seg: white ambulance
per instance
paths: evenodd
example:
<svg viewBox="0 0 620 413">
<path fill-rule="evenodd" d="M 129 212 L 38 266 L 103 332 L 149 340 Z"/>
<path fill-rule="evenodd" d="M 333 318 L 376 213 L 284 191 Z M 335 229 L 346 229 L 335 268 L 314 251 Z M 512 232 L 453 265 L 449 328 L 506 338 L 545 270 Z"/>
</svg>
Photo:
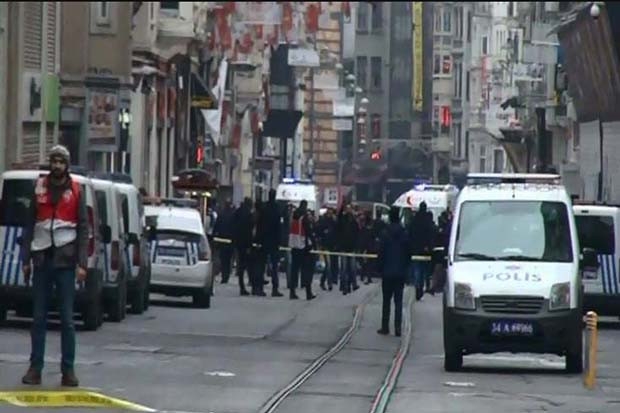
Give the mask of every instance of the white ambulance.
<svg viewBox="0 0 620 413">
<path fill-rule="evenodd" d="M 317 186 L 310 181 L 301 179 L 285 178 L 278 186 L 276 192 L 276 200 L 294 205 L 297 208 L 302 200 L 306 200 L 308 204 L 308 209 L 318 212 L 320 207 L 319 191 Z"/>
<path fill-rule="evenodd" d="M 446 209 L 454 210 L 459 191 L 457 187 L 453 185 L 441 185 L 419 184 L 412 189 L 400 195 L 393 204 L 393 206 L 401 209 L 401 218 L 407 223 L 413 212 L 417 210 L 422 202 L 426 202 L 427 208 L 433 215 L 434 222 L 437 224 L 440 216 Z"/>
<path fill-rule="evenodd" d="M 575 373 L 582 371 L 582 319 L 583 291 L 581 279 L 581 269 L 597 265 L 595 252 L 589 249 L 580 250 L 571 200 L 558 175 L 536 174 L 470 174 L 466 185 L 458 197 L 448 253 L 448 269 L 443 299 L 444 367 L 447 372 L 462 368 L 463 356 L 468 354 L 506 352 L 550 353 L 566 357 L 566 370 Z"/>
<path fill-rule="evenodd" d="M 596 311 L 599 315 L 620 316 L 620 256 L 618 252 L 620 228 L 620 207 L 609 205 L 575 202 L 573 208 L 579 239 L 580 246 L 590 248 L 596 251 L 599 264 L 599 268 L 584 269 L 583 277 L 584 291 L 584 311 Z"/>
</svg>

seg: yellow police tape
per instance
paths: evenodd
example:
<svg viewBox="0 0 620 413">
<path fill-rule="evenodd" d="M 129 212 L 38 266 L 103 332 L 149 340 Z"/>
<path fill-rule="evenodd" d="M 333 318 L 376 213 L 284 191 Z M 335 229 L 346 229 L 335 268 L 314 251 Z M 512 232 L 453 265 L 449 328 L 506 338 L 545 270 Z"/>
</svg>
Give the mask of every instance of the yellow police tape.
<svg viewBox="0 0 620 413">
<path fill-rule="evenodd" d="M 321 255 L 343 256 L 347 257 L 366 258 L 376 258 L 379 256 L 376 254 L 356 253 L 344 252 L 335 252 L 323 250 L 311 250 L 310 252 L 314 254 Z M 424 255 L 414 255 L 410 258 L 414 261 L 431 261 L 431 257 Z M 218 243 L 232 244 L 232 240 L 218 237 L 214 237 L 213 240 Z M 280 247 L 280 251 L 289 251 L 292 249 L 289 247 Z M 253 246 L 256 247 L 260 247 L 259 244 L 254 243 Z"/>
<path fill-rule="evenodd" d="M 16 391 L 0 392 L 0 403 L 3 402 L 21 407 L 40 408 L 60 408 L 64 407 L 69 408 L 73 407 L 78 408 L 113 408 L 136 411 L 147 412 L 155 412 L 157 410 L 134 403 L 111 397 L 99 393 L 88 391 L 78 390 L 76 391 Z"/>
</svg>

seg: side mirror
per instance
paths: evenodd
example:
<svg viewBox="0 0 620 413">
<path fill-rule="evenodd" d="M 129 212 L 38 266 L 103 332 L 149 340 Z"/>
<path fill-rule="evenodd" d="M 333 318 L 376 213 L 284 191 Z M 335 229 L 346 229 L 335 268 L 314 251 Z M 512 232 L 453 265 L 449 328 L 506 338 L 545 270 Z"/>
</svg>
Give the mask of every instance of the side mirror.
<svg viewBox="0 0 620 413">
<path fill-rule="evenodd" d="M 580 263 L 580 267 L 582 270 L 587 269 L 593 270 L 597 270 L 599 267 L 598 259 L 596 250 L 589 248 L 583 248 Z"/>
<path fill-rule="evenodd" d="M 102 238 L 103 243 L 107 244 L 111 243 L 112 239 L 111 228 L 109 225 L 101 225 L 100 230 L 100 231 Z"/>
</svg>

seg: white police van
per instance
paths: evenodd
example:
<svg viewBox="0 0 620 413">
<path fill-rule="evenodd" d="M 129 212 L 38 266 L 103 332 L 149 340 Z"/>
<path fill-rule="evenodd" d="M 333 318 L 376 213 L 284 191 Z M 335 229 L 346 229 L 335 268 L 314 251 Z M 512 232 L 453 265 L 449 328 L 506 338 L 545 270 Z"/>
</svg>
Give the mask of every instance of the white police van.
<svg viewBox="0 0 620 413">
<path fill-rule="evenodd" d="M 151 272 L 150 291 L 174 297 L 191 296 L 195 306 L 209 309 L 213 290 L 213 272 L 210 247 L 205 232 L 200 212 L 196 209 L 198 203 L 190 199 L 164 199 L 157 201 L 154 206 L 151 202 L 145 202 L 145 217 L 148 221 L 150 242 Z"/>
<path fill-rule="evenodd" d="M 584 268 L 583 278 L 584 290 L 584 311 L 596 311 L 599 315 L 620 316 L 620 256 L 618 249 L 620 242 L 620 206 L 590 203 L 584 203 L 576 201 L 573 207 L 578 234 L 581 247 L 587 247 L 596 251 L 599 264 L 599 268 Z"/>
<path fill-rule="evenodd" d="M 21 248 L 23 229 L 34 212 L 30 204 L 36 180 L 49 174 L 43 164 L 38 170 L 36 165 L 16 165 L 15 169 L 3 172 L 0 177 L 0 323 L 6 319 L 8 310 L 14 309 L 18 316 L 30 317 L 32 312 L 32 295 L 31 284 L 26 284 L 22 273 Z M 95 225 L 100 213 L 96 204 L 93 183 L 88 177 L 72 172 L 71 177 L 78 182 L 85 197 L 89 225 L 87 273 L 86 281 L 76 281 L 75 309 L 81 314 L 86 330 L 96 330 L 103 322 L 102 298 L 103 294 L 103 263 L 97 251 L 101 241 Z M 54 301 L 53 306 L 57 307 L 58 303 Z"/>
<path fill-rule="evenodd" d="M 586 266 L 596 266 L 596 254 L 590 249 L 580 250 L 571 200 L 560 180 L 560 175 L 534 174 L 469 174 L 467 184 L 458 197 L 448 254 L 448 268 L 443 300 L 444 365 L 445 371 L 456 371 L 462 367 L 463 354 L 509 352 L 547 353 L 566 356 L 566 371 L 576 373 L 582 371 L 582 316 L 583 294 L 580 270 Z"/>
</svg>

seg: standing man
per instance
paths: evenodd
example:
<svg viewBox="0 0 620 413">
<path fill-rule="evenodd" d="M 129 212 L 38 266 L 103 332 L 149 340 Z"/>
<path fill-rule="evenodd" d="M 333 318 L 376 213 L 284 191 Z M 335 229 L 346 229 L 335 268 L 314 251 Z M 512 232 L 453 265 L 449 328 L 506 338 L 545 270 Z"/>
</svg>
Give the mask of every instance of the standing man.
<svg viewBox="0 0 620 413">
<path fill-rule="evenodd" d="M 382 291 L 383 295 L 382 318 L 382 323 L 378 333 L 384 335 L 389 334 L 389 327 L 391 303 L 392 298 L 394 299 L 395 309 L 394 323 L 396 336 L 401 337 L 403 297 L 404 286 L 410 259 L 410 250 L 408 234 L 399 222 L 399 209 L 392 207 L 389 214 L 390 223 L 383 235 L 378 254 L 378 267 L 382 274 Z"/>
<path fill-rule="evenodd" d="M 237 255 L 237 266 L 236 270 L 239 281 L 240 296 L 248 296 L 249 294 L 245 286 L 244 275 L 247 269 L 249 276 L 252 270 L 250 266 L 250 255 L 252 246 L 254 223 L 252 212 L 252 202 L 250 198 L 246 197 L 243 202 L 235 212 L 234 219 L 234 226 L 233 242 Z M 252 279 L 250 277 L 250 283 Z"/>
<path fill-rule="evenodd" d="M 281 241 L 282 223 L 282 217 L 276 199 L 276 191 L 272 188 L 269 192 L 269 201 L 263 207 L 263 212 L 260 219 L 263 220 L 262 226 L 265 230 L 262 247 L 264 256 L 266 260 L 268 271 L 271 275 L 272 293 L 272 297 L 280 297 L 284 295 L 279 290 L 279 278 L 278 265 L 280 257 L 280 253 L 279 249 Z"/>
<path fill-rule="evenodd" d="M 291 267 L 289 289 L 290 293 L 288 297 L 292 300 L 298 299 L 296 291 L 299 285 L 300 278 L 300 274 L 304 269 L 304 264 L 307 264 L 307 256 L 312 248 L 311 227 L 307 215 L 307 200 L 302 200 L 298 208 L 294 211 L 291 222 L 289 234 L 289 245 L 291 249 L 292 260 Z"/>
<path fill-rule="evenodd" d="M 69 172 L 70 153 L 63 145 L 55 145 L 49 153 L 50 173 L 36 181 L 31 205 L 33 205 L 32 218 L 24 230 L 22 245 L 23 274 L 28 285 L 31 275 L 31 259 L 34 270 L 32 282 L 33 302 L 33 323 L 31 333 L 31 347 L 30 366 L 21 383 L 32 385 L 40 384 L 44 361 L 48 308 L 54 285 L 60 302 L 61 338 L 62 358 L 61 362 L 62 386 L 77 387 L 79 383 L 74 370 L 76 340 L 73 313 L 76 278 L 80 281 L 85 281 L 87 273 L 88 219 L 84 198 L 79 184 L 71 179 Z"/>
<path fill-rule="evenodd" d="M 223 208 L 217 218 L 215 222 L 213 233 L 215 237 L 232 240 L 234 236 L 235 221 L 234 220 L 234 211 L 231 200 L 227 199 Z M 215 244 L 220 256 L 221 266 L 221 283 L 224 284 L 228 283 L 231 272 L 232 265 L 233 249 L 232 243 L 219 242 Z"/>
</svg>

